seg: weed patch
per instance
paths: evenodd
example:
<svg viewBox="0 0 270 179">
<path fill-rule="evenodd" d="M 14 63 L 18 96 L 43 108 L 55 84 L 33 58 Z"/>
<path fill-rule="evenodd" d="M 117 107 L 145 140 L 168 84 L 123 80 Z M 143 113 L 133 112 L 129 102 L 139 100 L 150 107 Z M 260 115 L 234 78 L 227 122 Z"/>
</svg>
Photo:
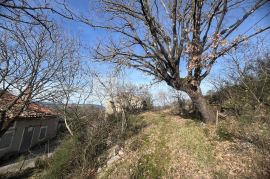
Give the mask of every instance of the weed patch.
<svg viewBox="0 0 270 179">
<path fill-rule="evenodd" d="M 154 154 L 146 154 L 148 155 L 143 155 L 138 161 L 138 163 L 133 170 L 134 170 L 131 176 L 132 179 L 149 178 L 154 178 L 156 179 L 161 178 L 164 173 L 164 166 L 163 168 L 160 162 L 162 162 L 158 156 Z"/>
<path fill-rule="evenodd" d="M 134 135 L 138 134 L 143 128 L 147 127 L 147 123 L 142 118 L 131 116 L 129 120 L 128 121 L 127 129 L 126 130 L 124 136 L 125 139 L 132 137 Z"/>
<path fill-rule="evenodd" d="M 72 161 L 73 151 L 75 147 L 75 143 L 74 138 L 68 138 L 70 139 L 63 140 L 60 146 L 56 151 L 53 158 L 49 163 L 49 167 L 47 171 L 47 174 L 43 177 L 46 179 L 55 179 L 63 177 L 66 172 L 70 166 L 70 165 Z"/>
<path fill-rule="evenodd" d="M 35 162 L 35 167 L 39 169 L 44 169 L 48 168 L 49 165 L 48 160 L 44 160 L 39 158 L 39 160 L 38 158 Z"/>
<path fill-rule="evenodd" d="M 219 139 L 224 140 L 232 140 L 232 135 L 229 131 L 228 126 L 225 124 L 220 124 L 217 129 L 217 134 L 219 137 Z"/>
</svg>

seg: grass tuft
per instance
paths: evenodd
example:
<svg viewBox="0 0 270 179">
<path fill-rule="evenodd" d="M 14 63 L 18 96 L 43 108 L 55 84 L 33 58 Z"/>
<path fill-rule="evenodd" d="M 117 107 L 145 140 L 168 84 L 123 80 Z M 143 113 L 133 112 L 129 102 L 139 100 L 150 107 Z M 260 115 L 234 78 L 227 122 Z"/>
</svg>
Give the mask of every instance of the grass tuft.
<svg viewBox="0 0 270 179">
<path fill-rule="evenodd" d="M 232 135 L 229 131 L 228 126 L 225 124 L 220 124 L 217 129 L 217 134 L 219 137 L 219 139 L 224 140 L 232 140 Z"/>
<path fill-rule="evenodd" d="M 139 160 L 138 159 L 138 164 L 134 167 L 133 172 L 131 175 L 131 178 L 133 179 L 146 178 L 161 178 L 161 177 L 164 173 L 164 168 L 160 162 L 162 162 L 158 156 L 154 154 L 147 154 L 142 156 L 141 156 Z"/>
<path fill-rule="evenodd" d="M 60 146 L 56 151 L 54 155 L 52 160 L 49 163 L 49 167 L 45 176 L 43 177 L 46 179 L 55 179 L 62 178 L 66 172 L 65 172 L 68 168 L 70 166 L 70 162 L 72 162 L 72 156 L 75 143 L 75 139 L 73 138 L 68 138 L 70 139 L 63 140 Z"/>
</svg>

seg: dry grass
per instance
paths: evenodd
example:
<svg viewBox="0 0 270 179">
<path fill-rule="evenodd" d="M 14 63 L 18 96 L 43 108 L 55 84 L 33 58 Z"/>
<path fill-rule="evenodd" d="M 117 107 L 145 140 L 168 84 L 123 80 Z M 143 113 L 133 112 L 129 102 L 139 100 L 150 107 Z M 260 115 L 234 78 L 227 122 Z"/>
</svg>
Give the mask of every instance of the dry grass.
<svg viewBox="0 0 270 179">
<path fill-rule="evenodd" d="M 227 132 L 233 136 L 230 140 L 222 139 L 217 132 L 217 128 L 207 126 L 201 123 L 171 115 L 168 110 L 160 112 L 149 112 L 142 114 L 139 118 L 148 126 L 135 136 L 126 141 L 124 150 L 125 154 L 120 160 L 107 167 L 104 167 L 97 177 L 100 178 L 112 178 L 116 179 L 129 178 L 269 178 L 269 170 L 270 158 L 269 151 L 256 144 L 237 138 L 233 135 L 231 126 L 227 124 L 223 124 L 228 127 Z M 259 132 L 265 137 L 265 132 Z"/>
</svg>

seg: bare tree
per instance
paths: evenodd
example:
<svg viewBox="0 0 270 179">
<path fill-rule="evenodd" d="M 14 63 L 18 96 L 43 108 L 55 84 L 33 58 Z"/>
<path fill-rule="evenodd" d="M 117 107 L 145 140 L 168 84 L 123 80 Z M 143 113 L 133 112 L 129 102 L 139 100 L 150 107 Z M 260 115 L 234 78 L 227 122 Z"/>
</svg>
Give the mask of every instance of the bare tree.
<svg viewBox="0 0 270 179">
<path fill-rule="evenodd" d="M 173 102 L 172 103 L 177 113 L 181 114 L 182 115 L 186 114 L 187 110 L 186 112 L 186 105 L 187 99 L 184 97 L 187 97 L 184 93 L 178 90 L 176 90 L 172 88 L 171 88 L 169 92 L 171 96 Z"/>
<path fill-rule="evenodd" d="M 68 19 L 73 19 L 73 13 L 69 9 L 66 4 L 64 0 L 62 1 L 50 1 L 42 0 L 38 1 L 32 0 L 0 0 L 0 10 L 1 8 L 0 15 L 1 19 L 0 20 L 0 29 L 8 31 L 13 31 L 12 24 L 21 24 L 33 26 L 40 26 L 47 30 L 50 34 L 55 27 L 53 20 L 48 18 L 48 16 L 56 15 Z"/>
<path fill-rule="evenodd" d="M 262 19 L 266 17 L 269 13 L 265 15 L 244 32 L 237 32 L 242 25 L 259 9 L 269 4 L 267 0 L 222 0 L 210 1 L 194 0 L 190 1 L 168 0 L 136 0 L 132 1 L 122 0 L 100 0 L 98 11 L 102 13 L 102 18 L 90 19 L 82 16 L 80 20 L 92 27 L 101 28 L 113 33 L 116 33 L 118 38 L 111 38 L 100 43 L 95 50 L 95 58 L 100 60 L 107 61 L 135 68 L 152 75 L 158 79 L 166 82 L 169 86 L 187 93 L 194 103 L 195 107 L 199 110 L 202 115 L 204 123 L 213 123 L 215 120 L 215 115 L 208 106 L 206 101 L 202 94 L 200 87 L 202 80 L 206 78 L 210 72 L 217 59 L 223 56 L 229 51 L 245 41 L 265 31 L 270 29 L 270 26 L 262 27 L 254 29 Z M 181 76 L 180 72 L 187 70 L 187 76 Z M 231 17 L 237 12 L 237 16 Z M 182 67 L 186 64 L 186 68 Z"/>
<path fill-rule="evenodd" d="M 158 92 L 156 96 L 157 100 L 156 98 L 156 103 L 163 107 L 165 107 L 169 106 L 172 102 L 173 100 L 171 96 L 170 96 L 168 91 L 164 91 L 162 90 Z"/>
<path fill-rule="evenodd" d="M 225 107 L 233 109 L 235 115 L 240 115 L 244 112 L 251 111 L 253 115 L 258 112 L 262 113 L 261 109 L 265 109 L 267 102 L 267 95 L 269 80 L 269 70 L 267 71 L 269 58 L 268 54 L 269 48 L 265 47 L 265 41 L 259 38 L 251 43 L 247 43 L 239 48 L 237 53 L 234 51 L 228 53 L 227 59 L 228 61 L 226 66 L 225 64 L 223 71 L 226 71 L 225 75 L 220 79 L 214 78 L 212 81 L 217 90 L 213 94 L 212 99 L 216 102 L 223 105 Z"/>
<path fill-rule="evenodd" d="M 72 48 L 69 49 L 69 54 L 63 63 L 63 64 L 56 74 L 56 83 L 59 84 L 58 92 L 61 98 L 56 98 L 52 99 L 54 103 L 61 107 L 59 110 L 62 114 L 66 127 L 71 135 L 73 135 L 69 122 L 73 123 L 73 121 L 83 116 L 80 113 L 79 108 L 87 103 L 90 96 L 92 92 L 92 79 L 89 73 L 89 68 L 84 68 L 79 50 L 81 46 L 77 43 L 73 43 Z"/>
<path fill-rule="evenodd" d="M 110 113 L 112 112 L 115 118 L 117 119 L 121 119 L 121 130 L 122 134 L 125 130 L 127 125 L 127 112 L 125 107 L 122 101 L 117 100 L 119 92 L 119 88 L 123 82 L 123 78 L 119 77 L 121 76 L 121 71 L 113 71 L 102 78 L 97 72 L 92 72 L 93 76 L 96 81 L 96 86 L 94 90 L 96 95 L 102 100 L 101 103 L 105 104 L 106 111 L 105 118 L 109 117 L 108 116 L 108 112 L 110 116 Z M 120 118 L 119 113 L 121 113 L 121 118 Z M 111 111 L 109 112 L 108 110 L 113 110 Z"/>
<path fill-rule="evenodd" d="M 59 91 L 61 88 L 57 74 L 66 65 L 65 61 L 73 54 L 79 50 L 74 50 L 75 44 L 60 35 L 57 31 L 53 32 L 54 31 L 48 32 L 46 29 L 33 26 L 16 24 L 12 26 L 12 33 L 5 31 L 1 32 L 0 47 L 0 65 L 1 71 L 0 75 L 1 92 L 0 90 L 1 107 L 0 116 L 1 114 L 0 123 L 0 136 L 4 134 L 5 132 L 14 121 L 16 117 L 20 116 L 28 107 L 30 103 L 42 101 L 51 101 L 52 99 L 59 98 L 61 94 Z M 17 95 L 14 99 L 9 98 L 6 101 L 4 97 L 10 93 Z"/>
</svg>

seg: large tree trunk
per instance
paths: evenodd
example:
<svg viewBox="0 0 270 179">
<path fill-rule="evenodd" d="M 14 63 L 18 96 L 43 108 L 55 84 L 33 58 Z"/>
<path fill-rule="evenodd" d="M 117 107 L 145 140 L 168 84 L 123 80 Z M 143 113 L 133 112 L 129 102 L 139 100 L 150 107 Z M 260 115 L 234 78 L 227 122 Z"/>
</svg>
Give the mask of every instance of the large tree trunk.
<svg viewBox="0 0 270 179">
<path fill-rule="evenodd" d="M 216 119 L 215 113 L 214 112 L 210 107 L 207 102 L 207 101 L 202 94 L 200 89 L 199 88 L 195 91 L 192 91 L 188 90 L 187 92 L 191 99 L 195 107 L 200 113 L 202 117 L 203 122 L 207 123 L 208 124 L 214 124 Z"/>
</svg>

